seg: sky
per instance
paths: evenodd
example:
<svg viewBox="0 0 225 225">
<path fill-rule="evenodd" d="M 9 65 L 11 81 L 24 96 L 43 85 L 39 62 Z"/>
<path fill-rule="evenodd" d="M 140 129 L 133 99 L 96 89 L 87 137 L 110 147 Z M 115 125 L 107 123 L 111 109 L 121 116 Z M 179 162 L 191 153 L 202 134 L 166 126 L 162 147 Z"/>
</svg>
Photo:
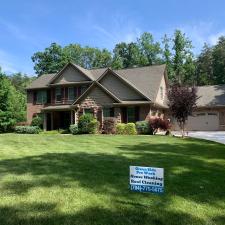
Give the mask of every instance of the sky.
<svg viewBox="0 0 225 225">
<path fill-rule="evenodd" d="M 79 1 L 73 0 L 40 0 L 36 1 L 24 0 L 9 0 L 5 1 L 1 0 L 0 23 L 0 66 L 4 72 L 8 74 L 19 72 L 25 73 L 29 75 L 34 75 L 33 64 L 31 57 L 36 51 L 42 51 L 53 42 L 55 42 L 63 46 L 73 43 L 77 43 L 112 50 L 115 44 L 122 41 L 128 42 L 133 41 L 142 33 L 146 31 L 152 33 L 156 40 L 160 41 L 164 34 L 172 35 L 175 29 L 181 29 L 193 42 L 195 55 L 199 53 L 205 41 L 211 45 L 216 43 L 219 36 L 225 35 L 225 0 L 157 0 L 127 0 L 97 1 L 85 0 Z"/>
</svg>

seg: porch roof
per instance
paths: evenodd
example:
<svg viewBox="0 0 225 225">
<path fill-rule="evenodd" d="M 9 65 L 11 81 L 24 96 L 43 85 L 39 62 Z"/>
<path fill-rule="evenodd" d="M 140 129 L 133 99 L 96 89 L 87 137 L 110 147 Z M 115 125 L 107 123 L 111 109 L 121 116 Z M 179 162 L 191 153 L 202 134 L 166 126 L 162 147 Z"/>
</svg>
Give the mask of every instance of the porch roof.
<svg viewBox="0 0 225 225">
<path fill-rule="evenodd" d="M 54 105 L 50 106 L 47 106 L 42 109 L 42 111 L 60 111 L 67 110 L 71 110 L 71 105 Z"/>
</svg>

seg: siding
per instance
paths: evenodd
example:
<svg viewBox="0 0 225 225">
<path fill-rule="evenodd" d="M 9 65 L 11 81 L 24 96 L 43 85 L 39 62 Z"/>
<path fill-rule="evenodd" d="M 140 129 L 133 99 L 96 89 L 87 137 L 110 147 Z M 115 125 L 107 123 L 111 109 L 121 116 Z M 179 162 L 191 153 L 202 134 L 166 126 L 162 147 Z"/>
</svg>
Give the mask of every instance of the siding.
<svg viewBox="0 0 225 225">
<path fill-rule="evenodd" d="M 116 101 L 113 99 L 100 88 L 96 86 L 89 92 L 89 93 L 85 98 L 80 104 L 82 108 L 89 108 L 107 106 L 113 105 L 111 104 Z"/>
<path fill-rule="evenodd" d="M 62 73 L 59 78 L 58 78 L 53 82 L 55 83 L 64 84 L 70 82 L 75 82 L 86 81 L 90 81 L 90 79 L 89 79 L 83 74 L 79 71 L 73 67 L 72 66 L 68 66 Z"/>
<path fill-rule="evenodd" d="M 105 75 L 105 76 L 100 82 L 100 83 L 121 100 L 144 100 L 144 99 L 141 95 L 126 84 L 121 80 L 114 75 L 110 73 L 109 73 Z"/>
<path fill-rule="evenodd" d="M 159 87 L 156 98 L 155 102 L 161 104 L 163 104 L 165 102 L 166 98 L 166 93 L 167 91 L 166 86 L 165 77 L 163 76 L 161 81 Z M 161 92 L 160 88 L 161 89 L 160 87 L 162 87 L 163 93 L 163 99 L 161 96 Z"/>
</svg>

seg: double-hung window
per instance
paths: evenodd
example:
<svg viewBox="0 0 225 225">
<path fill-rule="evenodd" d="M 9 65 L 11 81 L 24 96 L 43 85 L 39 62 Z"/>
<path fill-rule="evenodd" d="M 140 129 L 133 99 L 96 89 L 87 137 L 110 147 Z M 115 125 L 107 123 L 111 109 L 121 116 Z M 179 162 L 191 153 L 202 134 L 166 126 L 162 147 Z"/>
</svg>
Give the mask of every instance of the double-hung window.
<svg viewBox="0 0 225 225">
<path fill-rule="evenodd" d="M 62 99 L 62 97 L 61 88 L 56 88 L 55 91 L 55 98 L 56 102 L 60 102 Z"/>
<path fill-rule="evenodd" d="M 103 116 L 104 118 L 109 117 L 114 117 L 114 108 L 108 107 L 104 108 L 103 109 Z"/>
<path fill-rule="evenodd" d="M 39 90 L 41 91 L 37 91 L 36 103 L 39 104 L 43 104 L 47 103 L 47 91 L 45 90 Z"/>
<path fill-rule="evenodd" d="M 71 101 L 75 100 L 75 91 L 74 87 L 68 87 L 68 100 Z"/>
</svg>

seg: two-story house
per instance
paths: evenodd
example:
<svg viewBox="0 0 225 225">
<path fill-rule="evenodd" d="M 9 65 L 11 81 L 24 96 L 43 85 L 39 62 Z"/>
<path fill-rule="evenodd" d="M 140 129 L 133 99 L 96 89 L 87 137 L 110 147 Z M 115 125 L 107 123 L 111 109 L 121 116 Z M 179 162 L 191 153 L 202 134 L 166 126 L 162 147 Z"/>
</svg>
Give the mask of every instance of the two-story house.
<svg viewBox="0 0 225 225">
<path fill-rule="evenodd" d="M 107 68 L 88 70 L 69 62 L 61 71 L 56 74 L 45 74 L 39 77 L 27 87 L 27 121 L 30 123 L 35 115 L 42 115 L 44 119 L 44 130 L 63 129 L 68 128 L 70 124 L 77 123 L 79 116 L 86 113 L 92 113 L 99 121 L 101 125 L 106 117 L 115 117 L 118 122 L 133 122 L 145 120 L 151 117 L 162 116 L 167 108 L 166 103 L 166 93 L 168 82 L 165 65 L 159 65 L 128 69 L 114 70 Z"/>
</svg>

